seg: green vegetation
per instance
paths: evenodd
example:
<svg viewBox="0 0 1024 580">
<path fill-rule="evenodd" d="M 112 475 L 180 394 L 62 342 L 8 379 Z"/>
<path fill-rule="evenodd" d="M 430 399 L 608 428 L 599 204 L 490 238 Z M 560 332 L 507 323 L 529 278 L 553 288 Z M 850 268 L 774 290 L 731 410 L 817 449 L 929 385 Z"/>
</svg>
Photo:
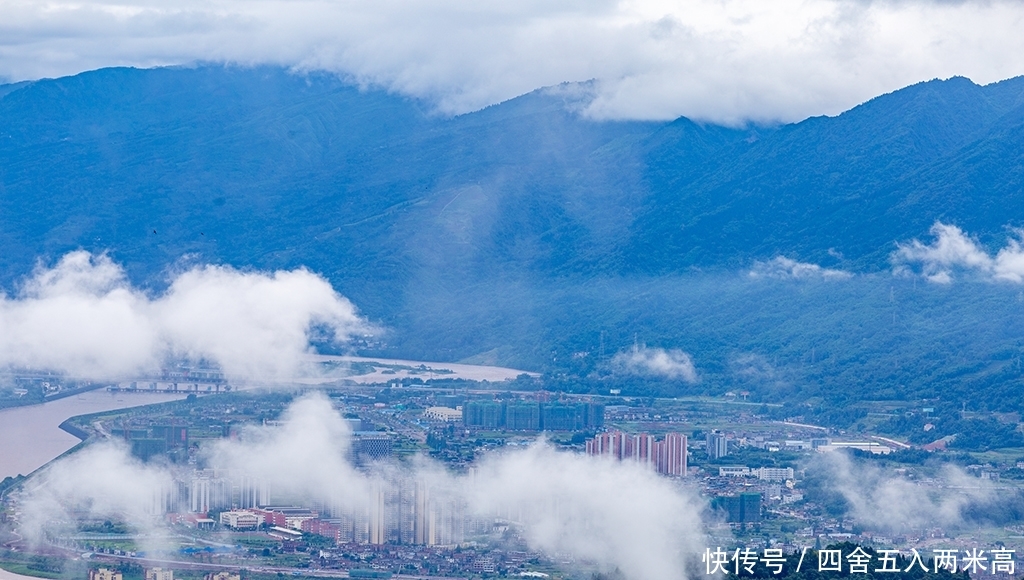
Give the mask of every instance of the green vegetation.
<svg viewBox="0 0 1024 580">
<path fill-rule="evenodd" d="M 431 115 L 418 103 L 381 91 L 357 89 L 330 75 L 299 75 L 277 68 L 196 67 L 148 70 L 110 69 L 23 84 L 0 95 L 0 153 L 5 161 L 0 282 L 11 294 L 40 258 L 79 248 L 111 252 L 137 284 L 158 293 L 167 268 L 186 254 L 200 261 L 271 270 L 304 266 L 323 275 L 377 324 L 387 328 L 387 339 L 361 337 L 355 346 L 365 355 L 431 360 L 472 360 L 547 372 L 543 384 L 523 380 L 524 387 L 574 392 L 674 396 L 748 391 L 750 401 L 790 404 L 793 415 L 844 428 L 861 419 L 844 411 L 865 398 L 941 402 L 970 411 L 1021 411 L 1024 400 L 1019 286 L 990 283 L 956 271 L 951 285 L 891 275 L 893 243 L 924 237 L 936 218 L 963 226 L 991 253 L 1003 245 L 1014 218 L 1004 208 L 1024 206 L 1017 160 L 1024 118 L 1019 102 L 1021 78 L 981 87 L 961 78 L 923 83 L 880 97 L 839 116 L 774 127 L 723 128 L 680 119 L 669 123 L 599 122 L 576 115 L 562 97 L 542 90 L 451 120 Z M 616 371 L 613 357 L 635 343 L 690 352 L 701 381 L 647 380 Z M 781 256 L 858 273 L 853 279 L 747 276 L 752 265 Z M 982 450 L 1005 442 L 974 439 L 964 430 L 967 447 Z M 97 158 L 109 161 L 118 171 L 95 171 Z M 324 351 L 338 348 L 323 336 Z"/>
<path fill-rule="evenodd" d="M 29 554 L 0 549 L 0 568 L 16 574 L 37 577 L 52 580 L 80 580 L 87 575 L 88 566 L 82 561 L 68 560 L 60 557 Z"/>
<path fill-rule="evenodd" d="M 51 579 L 57 579 L 61 578 L 60 570 L 42 570 L 32 565 L 21 562 L 11 563 L 13 562 L 0 561 L 0 567 L 12 573 L 28 576 Z"/>
<path fill-rule="evenodd" d="M 948 447 L 957 450 L 980 452 L 1003 448 L 1019 448 L 1024 446 L 1024 434 L 1017 427 L 1017 422 L 1005 422 L 989 417 L 978 417 L 962 418 L 962 413 L 946 404 L 938 407 L 938 411 L 927 414 L 907 412 L 896 416 L 877 426 L 880 432 L 905 437 L 910 443 L 923 444 L 954 435 Z"/>
<path fill-rule="evenodd" d="M 79 523 L 78 530 L 82 532 L 104 534 L 129 534 L 130 530 L 125 523 L 121 522 L 114 523 L 108 519 L 102 522 L 86 521 Z"/>
</svg>

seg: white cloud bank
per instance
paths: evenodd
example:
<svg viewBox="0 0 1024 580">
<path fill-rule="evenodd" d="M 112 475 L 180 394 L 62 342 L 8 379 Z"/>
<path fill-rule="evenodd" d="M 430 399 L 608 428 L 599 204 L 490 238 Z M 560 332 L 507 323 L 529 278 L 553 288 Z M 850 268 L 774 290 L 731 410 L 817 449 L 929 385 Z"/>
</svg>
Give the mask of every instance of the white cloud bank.
<svg viewBox="0 0 1024 580">
<path fill-rule="evenodd" d="M 69 74 L 111 65 L 153 66 L 201 61 L 274 64 L 338 72 L 365 83 L 432 100 L 446 113 L 470 111 L 545 86 L 567 81 L 597 80 L 595 97 L 586 111 L 596 117 L 666 119 L 681 115 L 720 122 L 796 120 L 817 114 L 835 114 L 876 95 L 924 80 L 962 75 L 984 83 L 1024 74 L 1024 63 L 1016 55 L 1024 53 L 1024 5 L 1010 0 L 948 2 L 929 0 L 886 1 L 814 0 L 577 1 L 467 2 L 463 0 L 435 0 L 415 3 L 372 0 L 269 0 L 258 2 L 236 0 L 160 2 L 149 0 L 55 0 L 48 2 L 0 0 L 0 76 L 17 80 Z"/>
<path fill-rule="evenodd" d="M 835 280 L 848 279 L 852 277 L 852 273 L 841 270 L 824 268 L 819 265 L 811 263 L 800 262 L 781 256 L 766 262 L 756 262 L 749 273 L 751 278 L 805 279 L 816 279 Z"/>
<path fill-rule="evenodd" d="M 312 325 L 322 325 L 332 330 L 337 341 L 368 328 L 349 301 L 335 292 L 325 279 L 304 269 L 266 273 L 244 272 L 221 266 L 196 267 L 178 275 L 163 294 L 154 298 L 131 286 L 121 268 L 106 256 L 78 251 L 66 255 L 52 268 L 39 267 L 15 297 L 0 295 L 0 367 L 23 367 L 58 371 L 84 378 L 119 378 L 157 371 L 168 356 L 210 360 L 220 365 L 229 376 L 247 378 L 291 378 L 302 371 L 302 359 L 310 350 L 308 333 Z"/>
<path fill-rule="evenodd" d="M 928 280 L 938 283 L 952 283 L 954 272 L 958 270 L 971 271 L 986 278 L 1017 283 L 1024 283 L 1024 249 L 1020 243 L 1024 238 L 1024 231 L 1015 231 L 1017 238 L 1010 238 L 1005 246 L 992 256 L 977 242 L 956 226 L 936 222 L 929 231 L 936 239 L 930 244 L 925 244 L 915 239 L 905 244 L 898 244 L 898 248 L 891 257 L 896 273 L 905 273 L 917 266 Z"/>
<path fill-rule="evenodd" d="M 327 398 L 318 393 L 294 400 L 281 416 L 281 425 L 273 427 L 254 426 L 244 431 L 241 440 L 224 439 L 219 441 L 208 450 L 208 463 L 216 468 L 246 473 L 261 480 L 279 493 L 314 501 L 327 499 L 332 503 L 352 507 L 365 497 L 368 489 L 366 478 L 351 465 L 348 459 L 351 442 L 351 429 Z"/>
<path fill-rule="evenodd" d="M 690 355 L 682 350 L 676 349 L 650 348 L 646 346 L 635 347 L 630 350 L 617 353 L 611 360 L 612 367 L 618 372 L 643 376 L 650 376 L 674 380 L 681 380 L 688 383 L 697 383 L 699 379 L 695 366 Z"/>
</svg>

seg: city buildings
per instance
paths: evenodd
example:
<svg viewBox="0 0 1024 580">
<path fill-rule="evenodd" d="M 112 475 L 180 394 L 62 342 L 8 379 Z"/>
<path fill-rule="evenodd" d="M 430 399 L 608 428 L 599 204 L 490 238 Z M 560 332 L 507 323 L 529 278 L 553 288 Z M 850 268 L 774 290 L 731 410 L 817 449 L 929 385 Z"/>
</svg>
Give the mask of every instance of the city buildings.
<svg viewBox="0 0 1024 580">
<path fill-rule="evenodd" d="M 358 502 L 359 507 L 351 507 L 349 503 L 324 503 L 316 510 L 299 507 L 270 506 L 243 510 L 231 510 L 220 513 L 220 524 L 236 530 L 253 529 L 263 526 L 283 537 L 301 537 L 299 531 L 329 537 L 338 544 L 358 544 L 381 545 L 386 544 L 439 546 L 456 545 L 463 541 L 468 519 L 463 499 L 451 495 L 447 490 L 433 489 L 423 481 L 405 478 L 374 480 L 367 491 L 366 501 Z"/>
<path fill-rule="evenodd" d="M 189 442 L 188 427 L 181 426 L 158 425 L 147 428 L 124 428 L 122 435 L 129 443 L 132 455 L 144 461 L 148 461 L 153 457 L 159 455 L 166 456 L 173 462 L 183 462 L 187 460 L 187 453 Z"/>
<path fill-rule="evenodd" d="M 375 461 L 382 460 L 392 457 L 393 443 L 391 436 L 386 433 L 381 432 L 366 431 L 353 433 L 351 452 L 356 463 L 362 463 L 368 461 Z"/>
<path fill-rule="evenodd" d="M 104 568 L 94 569 L 89 571 L 89 580 L 123 580 L 121 572 Z"/>
<path fill-rule="evenodd" d="M 656 444 L 657 468 L 659 473 L 675 476 L 683 476 L 687 474 L 688 465 L 687 436 L 680 433 L 667 433 L 662 441 Z"/>
<path fill-rule="evenodd" d="M 231 505 L 231 485 L 223 478 L 218 476 L 211 470 L 200 470 L 195 472 L 189 486 L 189 510 L 193 513 L 207 513 L 213 509 L 219 509 Z"/>
<path fill-rule="evenodd" d="M 485 430 L 496 430 L 504 427 L 506 418 L 505 415 L 505 403 L 497 401 L 470 401 L 465 404 L 463 408 L 463 418 L 465 427 L 473 427 Z"/>
<path fill-rule="evenodd" d="M 255 529 L 259 527 L 263 522 L 263 518 L 258 514 L 252 511 L 244 510 L 231 510 L 220 513 L 220 524 L 236 530 Z"/>
<path fill-rule="evenodd" d="M 761 480 L 779 482 L 794 479 L 795 473 L 793 468 L 764 467 L 753 469 L 746 466 L 721 466 L 717 468 L 719 477 L 755 477 Z"/>
<path fill-rule="evenodd" d="M 463 413 L 461 408 L 454 408 L 435 406 L 427 408 L 423 413 L 423 416 L 426 420 L 447 423 L 457 423 L 462 422 Z"/>
<path fill-rule="evenodd" d="M 510 431 L 529 431 L 534 432 L 542 430 L 542 418 L 541 405 L 536 403 L 520 402 L 506 404 L 505 415 L 506 419 L 504 428 Z"/>
<path fill-rule="evenodd" d="M 242 475 L 238 477 L 238 500 L 237 505 L 241 508 L 252 508 L 271 504 L 270 497 L 270 486 L 260 478 L 246 475 Z"/>
<path fill-rule="evenodd" d="M 520 400 L 511 401 L 482 400 L 467 402 L 463 407 L 463 423 L 465 427 L 483 430 L 501 430 L 530 432 L 547 431 L 567 431 L 594 430 L 602 428 L 604 424 L 604 405 L 596 403 L 584 403 L 547 402 Z"/>
<path fill-rule="evenodd" d="M 713 460 L 727 456 L 729 453 L 728 441 L 725 434 L 715 430 L 707 434 L 706 440 L 707 444 L 707 453 L 709 458 Z"/>
<path fill-rule="evenodd" d="M 684 476 L 687 470 L 687 437 L 680 433 L 669 433 L 659 442 L 651 435 L 644 433 L 631 435 L 618 431 L 608 431 L 597 435 L 585 444 L 586 454 L 593 456 L 608 456 L 619 460 L 635 462 L 649 467 L 662 474 L 674 476 Z"/>
<path fill-rule="evenodd" d="M 782 481 L 793 480 L 795 476 L 794 468 L 789 467 L 785 468 L 763 467 L 755 470 L 752 470 L 759 479 L 769 481 Z"/>
<path fill-rule="evenodd" d="M 736 495 L 720 496 L 713 499 L 711 504 L 713 509 L 719 510 L 725 513 L 727 522 L 744 525 L 761 523 L 761 493 L 741 493 Z"/>
</svg>

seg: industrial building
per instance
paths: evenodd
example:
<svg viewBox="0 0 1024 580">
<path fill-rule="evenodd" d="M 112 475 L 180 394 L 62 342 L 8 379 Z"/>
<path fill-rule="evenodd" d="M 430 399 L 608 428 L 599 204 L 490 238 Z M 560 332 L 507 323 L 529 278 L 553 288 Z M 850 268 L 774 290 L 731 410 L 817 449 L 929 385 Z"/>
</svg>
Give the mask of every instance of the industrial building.
<svg viewBox="0 0 1024 580">
<path fill-rule="evenodd" d="M 447 423 L 457 423 L 462 422 L 463 414 L 461 408 L 454 408 L 434 406 L 428 408 L 422 413 L 425 420 Z"/>
</svg>

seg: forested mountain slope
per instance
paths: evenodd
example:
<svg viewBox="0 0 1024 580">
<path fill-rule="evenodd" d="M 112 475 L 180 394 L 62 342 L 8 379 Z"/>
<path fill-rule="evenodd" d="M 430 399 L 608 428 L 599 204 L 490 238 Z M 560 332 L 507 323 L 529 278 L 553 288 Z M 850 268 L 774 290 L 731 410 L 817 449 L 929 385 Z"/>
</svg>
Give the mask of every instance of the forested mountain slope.
<svg viewBox="0 0 1024 580">
<path fill-rule="evenodd" d="M 978 405 L 1016 406 L 1017 402 L 992 402 L 1020 383 L 1021 287 L 967 278 L 946 286 L 891 275 L 895 244 L 924 238 L 935 221 L 959 225 L 995 252 L 1024 218 L 1024 78 L 981 87 L 963 78 L 923 83 L 874 99 L 836 117 L 819 117 L 780 127 L 720 128 L 683 119 L 663 123 L 596 121 L 579 116 L 587 85 L 553 86 L 455 119 L 436 116 L 428 105 L 386 92 L 355 88 L 329 75 L 297 75 L 276 68 L 210 68 L 106 69 L 69 77 L 0 87 L 0 277 L 9 295 L 36 264 L 77 248 L 109 252 L 141 284 L 158 291 L 168 270 L 184 260 L 267 269 L 305 266 L 324 275 L 369 317 L 390 329 L 388 354 L 456 360 L 469 357 L 578 377 L 608 376 L 612 355 L 639 340 L 658 347 L 682 349 L 691 354 L 702 381 L 665 383 L 672 392 L 718 392 L 742 386 L 765 398 L 974 396 Z M 779 256 L 855 274 L 837 277 L 748 274 Z"/>
</svg>

